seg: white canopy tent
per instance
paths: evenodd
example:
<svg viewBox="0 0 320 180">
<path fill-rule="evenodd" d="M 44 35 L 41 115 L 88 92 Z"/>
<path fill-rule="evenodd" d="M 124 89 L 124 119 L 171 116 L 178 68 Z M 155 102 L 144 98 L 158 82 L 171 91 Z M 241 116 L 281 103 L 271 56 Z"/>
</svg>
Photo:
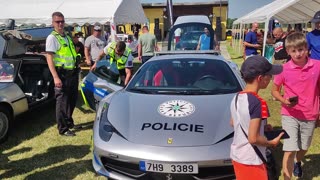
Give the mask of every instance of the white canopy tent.
<svg viewBox="0 0 320 180">
<path fill-rule="evenodd" d="M 51 14 L 56 11 L 59 11 L 63 13 L 67 24 L 77 24 L 81 26 L 87 23 L 92 24 L 98 23 L 105 24 L 108 22 L 118 24 L 134 23 L 141 24 L 146 23 L 147 19 L 144 13 L 140 0 L 0 0 L 0 7 L 1 11 L 0 16 L 0 24 L 6 24 L 8 19 L 14 19 L 17 25 L 34 23 L 35 24 L 46 24 L 47 26 L 51 25 Z"/>
<path fill-rule="evenodd" d="M 320 10 L 320 0 L 276 0 L 262 7 L 255 10 L 240 18 L 233 22 L 233 33 L 238 26 L 240 30 L 240 40 L 243 36 L 243 29 L 244 25 L 256 22 L 261 23 L 265 23 L 265 32 L 269 32 L 268 31 L 269 22 L 271 18 L 276 19 L 281 23 L 285 24 L 308 23 L 313 17 L 316 12 Z M 267 33 L 264 33 L 263 46 L 263 53 L 264 55 L 266 41 L 267 37 Z M 239 50 L 240 52 L 240 44 L 238 44 Z M 233 44 L 235 44 L 234 39 L 233 40 Z"/>
</svg>

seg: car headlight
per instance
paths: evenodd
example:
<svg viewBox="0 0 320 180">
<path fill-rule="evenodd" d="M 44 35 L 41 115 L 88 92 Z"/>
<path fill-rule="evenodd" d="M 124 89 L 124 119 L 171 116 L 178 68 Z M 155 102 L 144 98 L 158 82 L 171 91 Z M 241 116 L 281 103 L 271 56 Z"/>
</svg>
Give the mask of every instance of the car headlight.
<svg viewBox="0 0 320 180">
<path fill-rule="evenodd" d="M 105 103 L 102 108 L 101 113 L 99 127 L 99 135 L 101 139 L 107 142 L 108 141 L 109 141 L 112 135 L 115 130 L 113 126 L 111 124 L 108 119 L 108 112 L 109 104 L 107 103 Z"/>
</svg>

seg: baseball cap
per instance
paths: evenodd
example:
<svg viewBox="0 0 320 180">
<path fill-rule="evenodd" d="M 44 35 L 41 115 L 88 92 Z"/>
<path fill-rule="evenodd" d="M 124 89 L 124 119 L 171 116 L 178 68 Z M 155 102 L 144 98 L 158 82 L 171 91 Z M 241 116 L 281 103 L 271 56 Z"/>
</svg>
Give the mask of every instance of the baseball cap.
<svg viewBox="0 0 320 180">
<path fill-rule="evenodd" d="M 260 75 L 276 75 L 281 73 L 283 68 L 282 67 L 281 65 L 272 65 L 265 57 L 258 55 L 254 55 L 256 56 L 251 56 L 247 58 L 244 62 L 241 67 L 241 74 L 243 78 L 254 78 Z"/>
<path fill-rule="evenodd" d="M 97 31 L 101 31 L 101 27 L 99 26 L 94 26 L 94 30 Z"/>
<path fill-rule="evenodd" d="M 315 23 L 320 22 L 320 11 L 316 12 L 312 20 L 311 19 L 311 23 Z"/>
</svg>

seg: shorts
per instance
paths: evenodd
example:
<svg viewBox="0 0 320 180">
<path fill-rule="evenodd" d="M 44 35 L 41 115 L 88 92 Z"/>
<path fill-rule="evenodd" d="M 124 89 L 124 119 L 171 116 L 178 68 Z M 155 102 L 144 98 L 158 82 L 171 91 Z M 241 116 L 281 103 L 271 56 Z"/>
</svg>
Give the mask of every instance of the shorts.
<svg viewBox="0 0 320 180">
<path fill-rule="evenodd" d="M 235 161 L 232 161 L 236 178 L 238 180 L 268 180 L 267 170 L 265 164 L 257 165 L 248 165 L 239 163 Z"/>
<path fill-rule="evenodd" d="M 314 120 L 300 120 L 296 118 L 289 116 L 282 115 L 282 128 L 287 132 L 290 137 L 291 138 L 285 139 L 284 138 L 283 145 L 283 151 L 293 151 L 308 150 L 311 144 L 313 134 L 315 127 L 316 121 Z"/>
</svg>

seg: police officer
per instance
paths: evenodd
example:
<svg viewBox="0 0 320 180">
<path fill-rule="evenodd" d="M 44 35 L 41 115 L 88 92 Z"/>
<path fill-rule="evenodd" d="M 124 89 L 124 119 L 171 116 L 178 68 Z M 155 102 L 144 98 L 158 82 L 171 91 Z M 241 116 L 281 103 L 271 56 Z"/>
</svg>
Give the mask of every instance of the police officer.
<svg viewBox="0 0 320 180">
<path fill-rule="evenodd" d="M 53 77 L 55 87 L 54 87 L 56 102 L 56 117 L 59 133 L 60 135 L 69 136 L 75 136 L 74 132 L 69 129 L 82 128 L 79 126 L 75 126 L 72 117 L 73 112 L 76 105 L 77 98 L 78 92 L 78 72 L 79 74 L 77 59 L 77 54 L 73 43 L 71 38 L 64 32 L 64 24 L 65 22 L 63 14 L 60 12 L 54 12 L 52 15 L 52 22 L 54 29 L 51 34 L 47 37 L 46 44 L 47 60 L 48 66 Z"/>
<path fill-rule="evenodd" d="M 113 42 L 106 46 L 99 56 L 97 60 L 101 60 L 105 55 L 109 55 L 110 59 L 110 64 L 114 62 L 117 66 L 117 68 L 119 72 L 122 84 L 127 85 L 132 75 L 133 61 L 133 57 L 131 53 L 131 49 L 127 47 L 126 46 L 125 42 L 121 41 L 117 42 Z M 97 61 L 92 67 L 92 69 L 96 69 L 96 65 Z"/>
</svg>

